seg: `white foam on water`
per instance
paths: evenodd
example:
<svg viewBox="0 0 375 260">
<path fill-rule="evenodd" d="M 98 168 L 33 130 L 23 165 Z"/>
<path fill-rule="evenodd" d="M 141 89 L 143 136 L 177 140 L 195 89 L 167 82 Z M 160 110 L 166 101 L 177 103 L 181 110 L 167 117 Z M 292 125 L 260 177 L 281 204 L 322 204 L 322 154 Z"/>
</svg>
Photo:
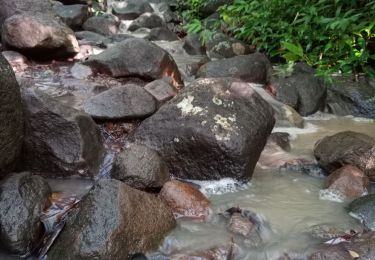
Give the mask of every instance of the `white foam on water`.
<svg viewBox="0 0 375 260">
<path fill-rule="evenodd" d="M 304 120 L 315 121 L 317 121 L 328 120 L 340 118 L 337 115 L 326 113 L 318 111 L 314 114 L 304 117 L 303 116 Z"/>
<path fill-rule="evenodd" d="M 345 201 L 345 196 L 339 192 L 335 190 L 329 189 L 321 189 L 319 192 L 319 199 L 322 200 L 326 200 L 335 202 L 339 202 L 340 203 Z"/>
<path fill-rule="evenodd" d="M 284 132 L 289 133 L 290 137 L 292 140 L 296 139 L 298 135 L 305 134 L 314 133 L 318 131 L 318 126 L 314 124 L 308 122 L 306 123 L 304 128 L 290 127 L 275 127 L 272 132 Z"/>
<path fill-rule="evenodd" d="M 346 116 L 346 118 L 349 118 L 356 122 L 371 123 L 375 122 L 374 119 L 360 117 Z"/>
<path fill-rule="evenodd" d="M 231 193 L 246 189 L 252 184 L 250 183 L 243 183 L 230 178 L 222 178 L 224 179 L 213 181 L 209 181 L 189 180 L 189 181 L 196 184 L 200 186 L 200 191 L 207 196 L 224 194 L 227 193 Z"/>
</svg>

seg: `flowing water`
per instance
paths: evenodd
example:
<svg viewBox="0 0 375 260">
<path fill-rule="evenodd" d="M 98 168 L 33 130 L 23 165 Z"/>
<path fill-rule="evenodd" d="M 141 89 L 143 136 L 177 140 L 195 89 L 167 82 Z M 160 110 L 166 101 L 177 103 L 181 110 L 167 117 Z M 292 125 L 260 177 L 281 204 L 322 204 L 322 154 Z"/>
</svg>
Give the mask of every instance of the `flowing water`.
<svg viewBox="0 0 375 260">
<path fill-rule="evenodd" d="M 359 231 L 361 228 L 357 222 L 349 216 L 345 209 L 348 201 L 340 202 L 331 201 L 337 199 L 331 194 L 321 194 L 324 178 L 313 177 L 303 173 L 274 170 L 266 170 L 256 169 L 250 183 L 242 186 L 236 186 L 234 182 L 229 180 L 216 182 L 200 182 L 201 190 L 209 196 L 214 214 L 211 220 L 206 223 L 197 223 L 184 220 L 178 222 L 178 227 L 167 237 L 160 251 L 167 255 L 179 251 L 193 251 L 228 244 L 232 237 L 238 247 L 236 259 L 277 259 L 285 253 L 303 259 L 323 242 L 311 236 L 311 230 L 318 225 L 325 225 L 349 232 L 351 228 Z M 319 114 L 306 119 L 307 127 L 303 129 L 287 128 L 277 129 L 273 131 L 286 131 L 290 133 L 293 139 L 291 143 L 292 147 L 291 154 L 313 158 L 312 152 L 315 142 L 325 136 L 346 130 L 350 130 L 365 133 L 375 138 L 375 124 L 369 120 L 364 120 L 349 118 L 339 118 L 332 116 Z M 253 247 L 246 239 L 227 233 L 225 221 L 218 214 L 232 207 L 238 207 L 248 209 L 261 215 L 270 224 L 271 232 L 261 247 Z"/>
</svg>

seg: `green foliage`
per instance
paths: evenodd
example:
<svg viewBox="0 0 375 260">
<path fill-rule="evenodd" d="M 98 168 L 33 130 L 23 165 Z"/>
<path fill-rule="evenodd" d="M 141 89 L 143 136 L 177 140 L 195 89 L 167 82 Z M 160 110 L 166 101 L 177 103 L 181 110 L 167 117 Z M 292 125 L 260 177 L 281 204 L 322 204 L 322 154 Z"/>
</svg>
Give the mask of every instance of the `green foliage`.
<svg viewBox="0 0 375 260">
<path fill-rule="evenodd" d="M 291 62 L 303 61 L 317 68 L 318 74 L 326 76 L 339 72 L 344 74 L 364 72 L 371 76 L 375 76 L 375 70 L 369 67 L 370 60 L 375 63 L 375 55 L 368 52 L 367 45 L 368 41 L 375 36 L 375 0 L 234 0 L 233 4 L 221 7 L 219 10 L 222 22 L 225 26 L 225 31 L 237 38 L 257 46 L 258 50 L 266 52 L 270 56 L 280 56 Z M 199 8 L 202 4 L 203 0 L 188 0 L 186 4 L 187 8 L 184 12 L 184 17 L 187 23 L 186 30 L 194 32 L 203 32 L 207 30 L 200 21 Z"/>
</svg>

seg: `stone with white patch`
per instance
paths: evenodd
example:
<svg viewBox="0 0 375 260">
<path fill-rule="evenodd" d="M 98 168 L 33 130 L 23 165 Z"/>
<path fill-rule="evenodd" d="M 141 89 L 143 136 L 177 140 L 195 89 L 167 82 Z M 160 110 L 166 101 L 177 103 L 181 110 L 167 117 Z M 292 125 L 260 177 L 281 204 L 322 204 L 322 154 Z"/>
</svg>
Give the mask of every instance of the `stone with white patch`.
<svg viewBox="0 0 375 260">
<path fill-rule="evenodd" d="M 246 83 L 240 82 L 232 78 L 225 78 L 217 79 L 208 78 L 196 80 L 183 90 L 174 98 L 164 105 L 152 116 L 144 121 L 134 134 L 133 140 L 157 150 L 167 163 L 172 175 L 182 178 L 208 180 L 230 177 L 239 180 L 249 180 L 260 154 L 275 123 L 271 106 L 265 101 Z"/>
</svg>

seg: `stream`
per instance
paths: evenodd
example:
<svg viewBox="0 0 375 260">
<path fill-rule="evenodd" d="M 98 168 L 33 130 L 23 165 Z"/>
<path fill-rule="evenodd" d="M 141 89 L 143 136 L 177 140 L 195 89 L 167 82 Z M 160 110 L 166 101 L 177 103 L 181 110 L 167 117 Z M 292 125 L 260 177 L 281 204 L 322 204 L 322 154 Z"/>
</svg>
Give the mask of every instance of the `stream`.
<svg viewBox="0 0 375 260">
<path fill-rule="evenodd" d="M 228 244 L 232 239 L 236 245 L 236 252 L 235 259 L 277 259 L 285 253 L 297 259 L 304 259 L 324 242 L 311 236 L 312 231 L 323 225 L 347 232 L 351 230 L 361 231 L 361 227 L 357 221 L 348 215 L 345 209 L 347 201 L 338 202 L 334 194 L 322 192 L 324 177 L 310 176 L 305 173 L 282 170 L 267 170 L 256 168 L 251 182 L 244 184 L 240 184 L 230 179 L 224 179 L 220 181 L 194 181 L 201 186 L 201 191 L 209 197 L 213 214 L 209 221 L 204 223 L 185 220 L 178 220 L 178 225 L 168 236 L 161 247 L 159 253 L 150 255 L 149 259 L 168 259 L 166 256 L 179 252 L 189 252 Z M 348 117 L 338 117 L 331 115 L 318 113 L 310 117 L 305 118 L 307 126 L 303 129 L 295 128 L 275 128 L 274 132 L 284 131 L 291 135 L 291 154 L 311 158 L 314 144 L 322 137 L 346 130 L 361 132 L 375 137 L 375 124 L 370 120 Z M 230 234 L 226 229 L 226 223 L 219 214 L 232 207 L 238 207 L 255 212 L 270 225 L 270 231 L 263 245 L 256 247 L 241 237 Z M 55 192 L 60 192 L 66 196 L 75 196 L 80 197 L 87 192 L 92 184 L 89 180 L 76 179 L 50 179 L 49 183 Z M 375 184 L 369 192 L 375 192 Z"/>
</svg>

